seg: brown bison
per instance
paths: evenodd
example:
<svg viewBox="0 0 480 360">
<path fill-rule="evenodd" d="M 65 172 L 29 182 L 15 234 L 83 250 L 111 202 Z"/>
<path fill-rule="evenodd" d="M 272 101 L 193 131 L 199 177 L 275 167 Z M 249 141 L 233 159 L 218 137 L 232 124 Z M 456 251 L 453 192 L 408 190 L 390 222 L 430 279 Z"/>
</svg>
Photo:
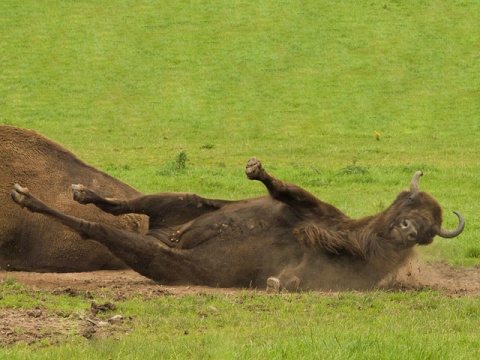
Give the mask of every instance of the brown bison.
<svg viewBox="0 0 480 360">
<path fill-rule="evenodd" d="M 2 125 L 0 129 L 0 270 L 50 271 L 84 271 L 102 269 L 126 268 L 127 266 L 109 252 L 107 248 L 97 242 L 83 239 L 76 233 L 55 222 L 50 221 L 42 216 L 31 216 L 22 211 L 10 200 L 10 190 L 15 182 L 27 183 L 38 191 L 39 195 L 53 206 L 70 214 L 93 221 L 102 222 L 126 230 L 137 232 L 145 232 L 149 220 L 144 216 L 132 214 L 116 217 L 96 209 L 90 209 L 71 201 L 71 183 L 78 181 L 109 196 L 133 198 L 141 195 L 138 191 L 108 175 L 84 163 L 71 153 L 58 144 L 33 131 Z"/>
<path fill-rule="evenodd" d="M 97 241 L 140 274 L 163 283 L 172 284 L 197 284 L 225 287 L 267 286 L 277 291 L 281 289 L 311 289 L 362 288 L 371 287 L 408 258 L 414 246 L 430 244 L 436 235 L 447 238 L 458 236 L 464 228 L 464 220 L 458 212 L 459 224 L 455 230 L 442 230 L 442 210 L 438 202 L 429 194 L 419 191 L 417 183 L 422 173 L 418 171 L 413 177 L 409 191 L 402 191 L 390 207 L 376 215 L 353 220 L 333 206 L 323 202 L 302 188 L 275 178 L 268 174 L 256 158 L 251 158 L 247 164 L 246 173 L 249 179 L 261 181 L 269 192 L 270 196 L 238 201 L 230 201 L 206 199 L 194 194 L 182 193 L 164 193 L 153 195 L 143 195 L 130 200 L 106 198 L 83 185 L 72 185 L 73 197 L 80 204 L 93 204 L 103 211 L 113 215 L 142 214 L 149 216 L 149 230 L 143 235 L 96 222 L 88 221 L 55 210 L 33 196 L 28 189 L 16 184 L 11 194 L 14 201 L 32 212 L 45 215 L 83 236 Z"/>
</svg>

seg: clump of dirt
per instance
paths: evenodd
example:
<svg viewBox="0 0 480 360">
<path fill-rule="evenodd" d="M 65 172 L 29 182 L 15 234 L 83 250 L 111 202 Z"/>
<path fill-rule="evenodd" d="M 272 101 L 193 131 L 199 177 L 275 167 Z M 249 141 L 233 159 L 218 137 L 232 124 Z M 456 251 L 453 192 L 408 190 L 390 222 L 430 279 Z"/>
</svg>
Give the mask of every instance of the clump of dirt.
<svg viewBox="0 0 480 360">
<path fill-rule="evenodd" d="M 87 339 L 109 337 L 118 337 L 127 334 L 133 326 L 133 320 L 116 313 L 115 301 L 120 301 L 139 296 L 143 299 L 150 299 L 165 296 L 181 297 L 186 295 L 211 293 L 220 294 L 233 294 L 246 289 L 222 288 L 213 288 L 202 286 L 163 286 L 130 270 L 123 271 L 100 271 L 84 273 L 42 273 L 20 272 L 0 272 L 0 281 L 13 280 L 23 285 L 30 291 L 47 291 L 53 294 L 67 294 L 71 296 L 81 296 L 92 301 L 90 309 L 83 314 L 57 312 L 41 308 L 0 310 L 0 346 L 7 346 L 21 341 L 38 346 L 47 346 L 61 342 L 70 336 L 82 336 Z M 378 288 L 389 291 L 414 291 L 427 288 L 442 292 L 451 297 L 480 296 L 480 268 L 454 268 L 446 263 L 424 264 L 418 259 L 412 259 L 403 267 L 380 284 Z M 101 302 L 103 294 L 114 301 Z M 265 289 L 251 289 L 258 295 Z"/>
<path fill-rule="evenodd" d="M 96 317 L 99 314 L 104 314 L 113 311 L 117 309 L 116 305 L 109 301 L 99 304 L 94 301 L 91 304 L 89 314 L 84 318 L 85 322 L 82 323 L 81 335 L 87 339 L 95 338 L 104 338 L 110 336 L 116 337 L 119 333 L 128 333 L 130 326 L 123 326 L 127 321 L 131 321 L 132 318 L 126 319 L 121 315 L 117 315 L 111 316 L 105 319 Z"/>
<path fill-rule="evenodd" d="M 102 304 L 97 304 L 96 302 L 92 302 L 91 304 L 90 313 L 92 316 L 96 316 L 99 313 L 104 313 L 108 311 L 111 311 L 116 310 L 116 306 L 112 303 L 109 301 L 106 302 Z"/>
</svg>

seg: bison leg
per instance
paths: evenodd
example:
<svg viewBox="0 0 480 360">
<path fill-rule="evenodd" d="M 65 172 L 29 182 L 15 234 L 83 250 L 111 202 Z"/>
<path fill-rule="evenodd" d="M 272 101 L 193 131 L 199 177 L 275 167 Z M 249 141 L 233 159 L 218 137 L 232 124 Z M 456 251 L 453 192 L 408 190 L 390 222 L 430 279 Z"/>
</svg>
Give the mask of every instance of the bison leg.
<svg viewBox="0 0 480 360">
<path fill-rule="evenodd" d="M 93 204 L 104 211 L 111 214 L 115 215 L 119 215 L 133 212 L 125 206 L 125 202 L 115 199 L 110 199 L 104 198 L 100 196 L 93 191 L 80 184 L 72 184 L 73 199 L 79 203 L 84 205 L 89 204 Z"/>
<path fill-rule="evenodd" d="M 74 200 L 82 204 L 93 204 L 104 211 L 116 215 L 131 213 L 143 214 L 150 217 L 149 225 L 149 229 L 160 229 L 169 227 L 173 227 L 184 224 L 204 214 L 218 209 L 231 201 L 206 199 L 197 195 L 188 193 L 164 193 L 149 195 L 144 195 L 130 200 L 108 199 L 97 194 L 93 191 L 80 184 L 73 184 L 72 188 Z"/>
<path fill-rule="evenodd" d="M 300 280 L 299 276 L 301 272 L 304 268 L 306 263 L 305 257 L 300 264 L 296 266 L 289 266 L 282 270 L 278 276 L 274 277 L 269 277 L 267 280 L 267 292 L 273 292 L 277 293 L 283 291 L 297 291 L 300 287 Z"/>
<path fill-rule="evenodd" d="M 246 168 L 246 174 L 249 179 L 261 181 L 266 187 L 269 192 L 270 196 L 289 205 L 300 209 L 301 208 L 308 209 L 314 207 L 318 207 L 321 203 L 319 199 L 318 199 L 312 194 L 298 186 L 275 178 L 267 173 L 258 159 L 254 157 L 248 161 Z"/>
<path fill-rule="evenodd" d="M 160 280 L 174 283 L 178 282 L 200 284 L 207 284 L 210 277 L 204 270 L 188 259 L 185 252 L 173 251 L 164 246 L 155 238 L 151 236 L 132 233 L 101 224 L 88 221 L 64 214 L 50 207 L 30 194 L 28 189 L 15 184 L 11 194 L 13 200 L 22 207 L 26 207 L 29 211 L 45 215 L 61 223 L 76 232 L 104 245 L 116 256 L 122 260 L 134 270 L 141 274 L 154 280 Z"/>
<path fill-rule="evenodd" d="M 277 293 L 283 291 L 297 291 L 301 288 L 306 290 L 305 286 L 308 286 L 308 282 L 305 276 L 306 274 L 310 273 L 311 265 L 315 263 L 312 260 L 312 254 L 304 253 L 299 263 L 290 265 L 285 267 L 277 276 L 273 277 L 269 277 L 267 280 L 267 292 L 275 292 Z M 316 257 L 314 254 L 314 260 Z"/>
</svg>

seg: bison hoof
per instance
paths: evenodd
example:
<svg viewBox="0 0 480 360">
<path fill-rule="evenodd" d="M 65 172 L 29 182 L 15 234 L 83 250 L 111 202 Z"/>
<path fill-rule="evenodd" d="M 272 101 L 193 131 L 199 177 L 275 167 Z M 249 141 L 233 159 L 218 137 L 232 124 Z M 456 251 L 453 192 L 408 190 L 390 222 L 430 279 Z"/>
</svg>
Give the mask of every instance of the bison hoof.
<svg viewBox="0 0 480 360">
<path fill-rule="evenodd" d="M 264 170 L 261 163 L 256 157 L 252 157 L 247 163 L 247 164 L 245 172 L 247 176 L 250 180 L 257 180 L 261 179 L 262 175 L 264 174 Z"/>
<path fill-rule="evenodd" d="M 28 188 L 20 186 L 19 184 L 14 184 L 14 188 L 11 192 L 11 196 L 13 200 L 23 208 L 25 205 L 26 201 L 29 197 L 30 195 L 28 189 Z"/>
<path fill-rule="evenodd" d="M 71 187 L 73 194 L 73 199 L 79 203 L 82 204 L 86 204 L 87 202 L 87 190 L 84 185 L 78 184 L 72 184 Z"/>
<path fill-rule="evenodd" d="M 26 207 L 29 211 L 34 212 L 39 212 L 43 210 L 44 204 L 30 194 L 28 189 L 19 185 L 15 183 L 14 188 L 11 192 L 11 196 L 14 202 L 15 202 L 23 208 Z"/>
<path fill-rule="evenodd" d="M 275 277 L 269 277 L 267 280 L 267 292 L 272 293 L 280 293 L 281 289 L 281 284 L 279 279 Z"/>
</svg>

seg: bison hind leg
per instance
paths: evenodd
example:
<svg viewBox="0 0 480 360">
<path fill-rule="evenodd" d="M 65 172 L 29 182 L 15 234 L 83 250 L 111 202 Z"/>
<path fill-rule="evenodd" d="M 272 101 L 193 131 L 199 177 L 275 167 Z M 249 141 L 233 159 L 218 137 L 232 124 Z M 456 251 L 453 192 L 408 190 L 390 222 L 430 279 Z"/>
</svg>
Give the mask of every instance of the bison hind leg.
<svg viewBox="0 0 480 360">
<path fill-rule="evenodd" d="M 14 184 L 14 188 L 11 192 L 11 196 L 12 198 L 15 202 L 23 207 L 27 198 L 28 196 L 29 198 L 29 193 L 28 188 L 20 186 L 19 184 Z"/>
<path fill-rule="evenodd" d="M 73 199 L 77 202 L 81 204 L 88 204 L 93 203 L 100 198 L 98 195 L 81 184 L 72 184 L 71 187 L 73 195 Z"/>
<path fill-rule="evenodd" d="M 93 204 L 102 210 L 108 213 L 115 215 L 119 215 L 131 212 L 129 208 L 123 208 L 123 202 L 119 200 L 110 198 L 105 198 L 99 195 L 93 191 L 89 189 L 83 185 L 79 184 L 72 184 L 71 187 L 73 194 L 73 199 L 77 202 L 84 205 Z"/>
</svg>

